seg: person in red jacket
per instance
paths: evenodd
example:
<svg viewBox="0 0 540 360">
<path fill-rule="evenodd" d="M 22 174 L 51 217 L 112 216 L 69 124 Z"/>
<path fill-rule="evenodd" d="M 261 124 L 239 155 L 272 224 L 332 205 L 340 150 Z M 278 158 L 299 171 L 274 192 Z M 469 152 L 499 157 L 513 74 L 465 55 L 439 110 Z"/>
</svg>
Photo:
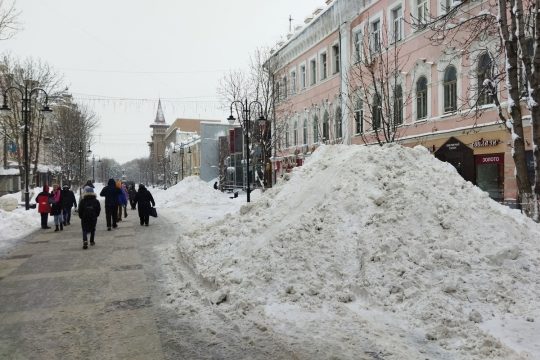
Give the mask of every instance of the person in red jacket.
<svg viewBox="0 0 540 360">
<path fill-rule="evenodd" d="M 49 213 L 51 209 L 50 202 L 50 196 L 49 189 L 48 185 L 44 185 L 43 191 L 38 194 L 36 198 L 36 202 L 38 205 L 38 211 L 41 216 L 41 229 L 51 229 L 48 225 L 48 219 Z"/>
</svg>

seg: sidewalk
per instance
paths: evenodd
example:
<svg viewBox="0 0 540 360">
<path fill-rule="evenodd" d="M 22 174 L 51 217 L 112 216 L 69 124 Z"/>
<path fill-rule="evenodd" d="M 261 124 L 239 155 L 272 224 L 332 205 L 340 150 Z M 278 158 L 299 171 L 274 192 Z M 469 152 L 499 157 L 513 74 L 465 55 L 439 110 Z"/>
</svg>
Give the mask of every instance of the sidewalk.
<svg viewBox="0 0 540 360">
<path fill-rule="evenodd" d="M 137 211 L 128 211 L 129 216 L 120 223 L 117 229 L 106 231 L 104 211 L 99 218 L 95 246 L 83 251 L 80 223 L 77 215 L 73 214 L 71 225 L 64 227 L 64 231 L 37 230 L 23 241 L 8 255 L 0 255 L 0 359 L 164 359 L 156 324 L 154 306 L 150 287 L 145 274 L 139 246 L 145 241 L 143 232 L 151 232 L 153 226 L 158 226 L 155 221 L 148 227 L 139 227 Z"/>
</svg>

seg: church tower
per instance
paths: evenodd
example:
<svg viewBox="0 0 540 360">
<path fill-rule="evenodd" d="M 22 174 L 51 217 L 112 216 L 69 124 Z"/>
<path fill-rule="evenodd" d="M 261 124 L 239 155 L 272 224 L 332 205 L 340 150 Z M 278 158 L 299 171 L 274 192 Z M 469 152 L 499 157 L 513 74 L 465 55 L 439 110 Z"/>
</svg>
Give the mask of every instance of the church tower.
<svg viewBox="0 0 540 360">
<path fill-rule="evenodd" d="M 150 148 L 150 158 L 152 166 L 152 180 L 155 184 L 155 180 L 159 179 L 161 176 L 155 176 L 159 174 L 160 164 L 162 163 L 165 151 L 165 143 L 164 143 L 166 132 L 169 126 L 166 124 L 164 116 L 160 99 L 159 98 L 157 111 L 155 121 L 149 126 L 152 130 L 151 140 L 148 144 Z"/>
</svg>

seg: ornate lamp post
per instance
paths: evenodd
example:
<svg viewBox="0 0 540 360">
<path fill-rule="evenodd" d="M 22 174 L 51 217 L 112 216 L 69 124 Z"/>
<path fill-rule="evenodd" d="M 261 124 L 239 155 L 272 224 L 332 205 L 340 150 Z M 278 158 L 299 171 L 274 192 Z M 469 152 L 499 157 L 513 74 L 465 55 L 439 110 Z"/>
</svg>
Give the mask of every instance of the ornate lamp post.
<svg viewBox="0 0 540 360">
<path fill-rule="evenodd" d="M 4 91 L 3 96 L 4 101 L 0 110 L 7 112 L 11 111 L 7 104 L 7 96 L 8 92 L 15 90 L 21 94 L 21 111 L 24 124 L 23 141 L 23 149 L 25 176 L 24 180 L 25 184 L 25 190 L 24 194 L 25 200 L 25 209 L 29 211 L 29 180 L 30 164 L 28 144 L 29 126 L 31 114 L 31 104 L 32 96 L 37 96 L 41 91 L 45 96 L 45 103 L 41 111 L 46 114 L 52 112 L 48 105 L 48 94 L 44 89 L 37 87 L 31 88 L 32 81 L 28 80 L 25 80 L 23 90 L 19 87 L 13 86 L 9 87 Z"/>
<path fill-rule="evenodd" d="M 248 104 L 247 99 L 244 99 L 244 102 L 238 100 L 234 101 L 230 104 L 230 115 L 227 119 L 232 126 L 236 120 L 233 114 L 233 105 L 235 105 L 239 108 L 242 115 L 239 121 L 244 135 L 244 139 L 246 156 L 246 164 L 247 192 L 247 202 L 250 202 L 250 176 L 249 171 L 250 167 L 249 163 L 250 159 L 250 150 L 249 146 L 250 138 L 250 127 L 252 107 L 257 105 L 259 108 L 259 116 L 257 121 L 266 123 L 266 119 L 263 114 L 264 107 L 260 102 L 256 100 L 252 101 Z"/>
<path fill-rule="evenodd" d="M 181 180 L 185 179 L 184 178 L 184 168 L 183 164 L 184 156 L 184 151 L 183 144 L 180 144 L 179 152 L 181 161 Z M 177 154 L 176 146 L 176 144 L 173 150 L 173 153 Z"/>
</svg>

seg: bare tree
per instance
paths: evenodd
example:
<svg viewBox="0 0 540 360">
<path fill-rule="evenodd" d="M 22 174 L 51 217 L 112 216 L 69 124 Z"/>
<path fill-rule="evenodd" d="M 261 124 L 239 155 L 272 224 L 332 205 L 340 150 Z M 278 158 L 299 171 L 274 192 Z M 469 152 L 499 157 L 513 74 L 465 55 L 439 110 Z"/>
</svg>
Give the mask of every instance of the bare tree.
<svg viewBox="0 0 540 360">
<path fill-rule="evenodd" d="M 540 155 L 538 147 L 540 143 L 540 57 L 540 0 L 490 0 L 479 3 L 469 0 L 455 2 L 445 9 L 445 15 L 423 19 L 414 19 L 415 26 L 420 29 L 429 28 L 432 32 L 430 39 L 435 45 L 456 46 L 465 54 L 471 54 L 479 48 L 472 45 L 486 43 L 486 39 L 493 39 L 495 45 L 491 49 L 495 59 L 500 58 L 501 62 L 497 67 L 498 72 L 490 74 L 478 87 L 478 93 L 486 92 L 495 104 L 499 118 L 506 126 L 512 137 L 513 157 L 516 168 L 517 185 L 524 213 L 539 222 L 540 176 Z M 532 127 L 532 144 L 535 169 L 535 177 L 530 179 L 527 171 L 523 116 L 530 111 Z M 507 108 L 502 108 L 505 99 Z"/>
<path fill-rule="evenodd" d="M 20 150 L 24 148 L 22 127 L 24 123 L 22 108 L 23 104 L 22 97 L 26 89 L 42 89 L 50 96 L 54 96 L 60 91 L 62 78 L 48 64 L 36 59 L 28 58 L 24 60 L 15 59 L 9 56 L 4 56 L 1 65 L 3 72 L 1 88 L 7 95 L 4 100 L 12 111 L 3 117 L 3 129 L 5 137 L 13 142 L 18 150 L 16 156 L 22 174 L 24 170 L 23 154 Z M 29 100 L 30 111 L 28 122 L 28 149 L 30 162 L 33 166 L 33 173 L 36 174 L 46 128 L 48 122 L 41 111 L 46 100 L 45 93 L 40 90 L 31 92 Z M 12 89 L 5 91 L 10 88 L 15 88 L 19 90 Z"/>
<path fill-rule="evenodd" d="M 388 31 L 388 27 L 384 25 L 378 32 L 372 32 L 369 37 L 359 35 L 355 39 L 353 58 L 354 62 L 347 76 L 349 98 L 345 102 L 354 115 L 354 126 L 357 128 L 355 132 L 360 134 L 365 143 L 371 143 L 375 142 L 380 145 L 392 142 L 399 138 L 402 131 L 400 126 L 404 123 L 406 114 L 404 110 L 412 100 L 412 91 L 407 91 L 402 74 L 408 62 L 408 57 L 403 57 L 400 53 L 401 30 Z M 357 34 L 368 34 L 369 30 L 367 26 Z"/>
<path fill-rule="evenodd" d="M 11 38 L 19 29 L 19 25 L 17 19 L 20 14 L 20 12 L 16 10 L 15 5 L 15 1 L 0 0 L 0 40 L 5 40 Z"/>
</svg>

